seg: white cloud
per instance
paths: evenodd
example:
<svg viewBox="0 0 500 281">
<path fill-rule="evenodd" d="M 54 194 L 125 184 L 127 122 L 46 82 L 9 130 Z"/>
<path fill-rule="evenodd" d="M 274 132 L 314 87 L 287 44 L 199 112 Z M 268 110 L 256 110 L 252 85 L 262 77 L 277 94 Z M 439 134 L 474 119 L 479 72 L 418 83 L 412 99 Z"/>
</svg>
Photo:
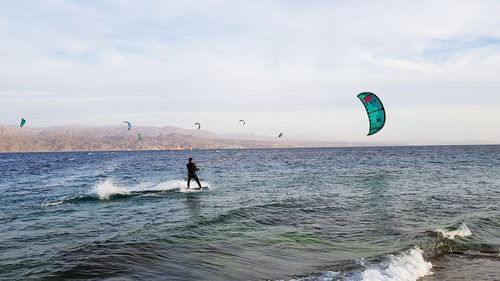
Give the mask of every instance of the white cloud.
<svg viewBox="0 0 500 281">
<path fill-rule="evenodd" d="M 192 120 L 206 119 L 217 132 L 232 132 L 232 124 L 225 121 L 243 114 L 259 120 L 253 128 L 255 134 L 272 134 L 283 118 L 289 121 L 289 134 L 323 134 L 339 140 L 363 140 L 367 117 L 358 115 L 362 106 L 356 98 L 358 92 L 369 90 L 379 94 L 391 114 L 407 108 L 419 109 L 431 115 L 422 114 L 389 116 L 387 126 L 378 138 L 388 141 L 415 139 L 428 141 L 457 140 L 462 132 L 453 122 L 466 114 L 472 124 L 497 124 L 500 118 L 489 108 L 500 105 L 498 74 L 500 70 L 500 20 L 496 12 L 500 9 L 500 3 L 493 1 L 389 1 L 317 2 L 285 1 L 149 1 L 147 5 L 140 1 L 105 1 L 93 2 L 49 1 L 49 2 L 0 3 L 0 96 L 1 102 L 0 123 L 16 123 L 20 114 L 31 114 L 40 126 L 56 124 L 112 124 L 126 114 L 142 124 L 191 126 Z M 473 127 L 477 139 L 500 141 L 500 137 L 486 125 Z M 436 132 L 425 137 L 413 132 L 424 130 Z"/>
</svg>

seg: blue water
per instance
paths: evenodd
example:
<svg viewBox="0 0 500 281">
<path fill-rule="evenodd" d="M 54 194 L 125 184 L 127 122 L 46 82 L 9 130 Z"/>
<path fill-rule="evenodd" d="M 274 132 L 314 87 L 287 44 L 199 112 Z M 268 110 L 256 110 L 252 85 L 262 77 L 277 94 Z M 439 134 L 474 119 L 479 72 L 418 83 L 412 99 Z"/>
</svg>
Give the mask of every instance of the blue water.
<svg viewBox="0 0 500 281">
<path fill-rule="evenodd" d="M 407 147 L 188 151 L 37 153 L 0 153 L 0 279 L 13 280 L 342 280 L 500 280 L 500 146 L 437 146 L 433 147 Z M 185 165 L 190 155 L 202 168 L 198 176 L 211 190 L 187 190 L 185 186 Z"/>
</svg>

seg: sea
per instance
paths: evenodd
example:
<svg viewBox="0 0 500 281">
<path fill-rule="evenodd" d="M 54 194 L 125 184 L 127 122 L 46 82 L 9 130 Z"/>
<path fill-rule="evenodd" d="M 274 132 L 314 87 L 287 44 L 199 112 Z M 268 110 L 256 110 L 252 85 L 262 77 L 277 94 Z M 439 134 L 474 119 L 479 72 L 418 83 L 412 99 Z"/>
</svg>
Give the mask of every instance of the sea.
<svg viewBox="0 0 500 281">
<path fill-rule="evenodd" d="M 0 159 L 0 280 L 284 280 L 288 281 L 373 280 L 500 280 L 500 145 L 487 146 L 356 147 L 346 148 L 258 149 L 167 151 L 28 153 L 1 153 Z M 186 189 L 186 163 L 190 156 L 201 168 L 198 175 L 208 190 Z"/>
</svg>

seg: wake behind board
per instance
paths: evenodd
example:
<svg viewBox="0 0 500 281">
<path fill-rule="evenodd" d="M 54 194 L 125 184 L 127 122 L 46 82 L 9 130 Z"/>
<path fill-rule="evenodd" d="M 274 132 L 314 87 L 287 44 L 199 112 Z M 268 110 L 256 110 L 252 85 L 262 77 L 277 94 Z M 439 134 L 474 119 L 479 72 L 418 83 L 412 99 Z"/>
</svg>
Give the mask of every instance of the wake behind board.
<svg viewBox="0 0 500 281">
<path fill-rule="evenodd" d="M 159 194 L 171 192 L 180 191 L 184 190 L 184 188 L 173 188 L 175 189 L 161 190 L 147 190 L 135 191 L 131 191 L 127 194 L 133 195 L 137 195 L 154 194 Z M 205 191 L 210 189 L 210 187 L 208 186 L 204 186 L 200 189 L 199 187 L 192 187 L 186 190 Z"/>
</svg>

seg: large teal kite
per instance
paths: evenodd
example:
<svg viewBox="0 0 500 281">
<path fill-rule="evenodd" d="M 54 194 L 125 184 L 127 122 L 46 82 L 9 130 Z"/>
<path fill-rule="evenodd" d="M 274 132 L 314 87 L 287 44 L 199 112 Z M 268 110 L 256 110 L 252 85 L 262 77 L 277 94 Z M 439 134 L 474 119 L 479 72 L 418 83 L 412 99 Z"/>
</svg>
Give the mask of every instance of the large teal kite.
<svg viewBox="0 0 500 281">
<path fill-rule="evenodd" d="M 374 134 L 381 130 L 384 127 L 386 119 L 385 110 L 382 103 L 378 97 L 374 94 L 370 92 L 364 92 L 357 95 L 357 96 L 361 101 L 365 107 L 367 112 L 370 124 L 370 127 L 368 135 L 369 136 Z"/>
</svg>

